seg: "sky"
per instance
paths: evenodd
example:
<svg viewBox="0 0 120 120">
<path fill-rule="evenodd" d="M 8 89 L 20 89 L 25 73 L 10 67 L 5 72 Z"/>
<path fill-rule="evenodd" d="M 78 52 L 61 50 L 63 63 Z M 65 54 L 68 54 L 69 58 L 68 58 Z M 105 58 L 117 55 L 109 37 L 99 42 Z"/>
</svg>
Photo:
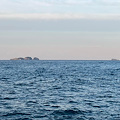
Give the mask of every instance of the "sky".
<svg viewBox="0 0 120 120">
<path fill-rule="evenodd" d="M 120 42 L 120 0 L 0 0 L 0 60 L 6 60 L 17 57 L 24 57 L 29 56 L 34 57 L 38 57 L 42 60 L 108 60 L 113 58 L 120 59 L 120 46 L 119 48 Z"/>
</svg>

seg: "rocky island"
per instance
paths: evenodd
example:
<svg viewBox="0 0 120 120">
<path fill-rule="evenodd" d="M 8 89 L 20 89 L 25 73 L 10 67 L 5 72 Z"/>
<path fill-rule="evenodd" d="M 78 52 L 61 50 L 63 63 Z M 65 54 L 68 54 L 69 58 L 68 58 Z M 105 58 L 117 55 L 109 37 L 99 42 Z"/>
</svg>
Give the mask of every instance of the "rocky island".
<svg viewBox="0 0 120 120">
<path fill-rule="evenodd" d="M 110 59 L 113 61 L 120 61 L 117 59 Z"/>
<path fill-rule="evenodd" d="M 39 60 L 39 58 L 35 57 L 32 59 L 32 57 L 26 57 L 24 58 L 20 57 L 18 58 L 14 58 L 9 60 Z"/>
</svg>

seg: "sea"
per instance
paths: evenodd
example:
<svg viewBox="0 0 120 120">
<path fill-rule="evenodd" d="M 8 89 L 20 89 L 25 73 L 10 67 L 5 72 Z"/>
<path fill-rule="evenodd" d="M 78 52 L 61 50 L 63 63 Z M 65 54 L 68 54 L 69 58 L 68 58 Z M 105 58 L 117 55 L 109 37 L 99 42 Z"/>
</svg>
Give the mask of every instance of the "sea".
<svg viewBox="0 0 120 120">
<path fill-rule="evenodd" d="M 40 61 L 34 60 L 1 60 L 0 63 L 0 120 L 120 120 L 120 61 L 104 60 L 103 61 L 97 60 L 38 60 Z"/>
</svg>

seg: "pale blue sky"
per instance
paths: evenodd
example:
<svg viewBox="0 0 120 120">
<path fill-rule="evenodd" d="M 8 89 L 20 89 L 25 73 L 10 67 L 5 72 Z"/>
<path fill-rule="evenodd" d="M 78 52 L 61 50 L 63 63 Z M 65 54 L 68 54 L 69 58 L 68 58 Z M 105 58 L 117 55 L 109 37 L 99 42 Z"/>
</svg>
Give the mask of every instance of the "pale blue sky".
<svg viewBox="0 0 120 120">
<path fill-rule="evenodd" d="M 1 0 L 0 3 L 0 9 L 1 13 L 98 13 L 96 14 L 101 13 L 106 14 L 104 13 L 115 14 L 119 14 L 120 12 L 120 1 L 118 0 Z"/>
<path fill-rule="evenodd" d="M 0 0 L 0 59 L 9 59 L 15 57 L 22 57 L 29 56 L 33 57 L 36 56 L 42 59 L 88 59 L 86 60 L 93 59 L 108 59 L 115 58 L 120 59 L 120 53 L 117 51 L 120 51 L 120 18 L 120 0 Z"/>
</svg>

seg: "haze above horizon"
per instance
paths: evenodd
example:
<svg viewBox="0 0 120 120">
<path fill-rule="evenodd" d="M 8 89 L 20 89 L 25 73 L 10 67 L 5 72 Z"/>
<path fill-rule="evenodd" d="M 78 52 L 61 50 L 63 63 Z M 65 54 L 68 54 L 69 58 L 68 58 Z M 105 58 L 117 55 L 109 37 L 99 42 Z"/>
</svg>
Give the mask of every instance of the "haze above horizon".
<svg viewBox="0 0 120 120">
<path fill-rule="evenodd" d="M 119 48 L 120 40 L 120 1 L 118 0 L 56 0 L 13 0 L 1 0 L 0 5 L 0 60 L 6 59 L 10 59 L 15 57 L 36 56 L 42 59 L 49 60 L 47 59 L 60 60 L 62 59 L 67 60 L 106 60 L 114 58 L 120 59 L 120 46 Z"/>
</svg>

